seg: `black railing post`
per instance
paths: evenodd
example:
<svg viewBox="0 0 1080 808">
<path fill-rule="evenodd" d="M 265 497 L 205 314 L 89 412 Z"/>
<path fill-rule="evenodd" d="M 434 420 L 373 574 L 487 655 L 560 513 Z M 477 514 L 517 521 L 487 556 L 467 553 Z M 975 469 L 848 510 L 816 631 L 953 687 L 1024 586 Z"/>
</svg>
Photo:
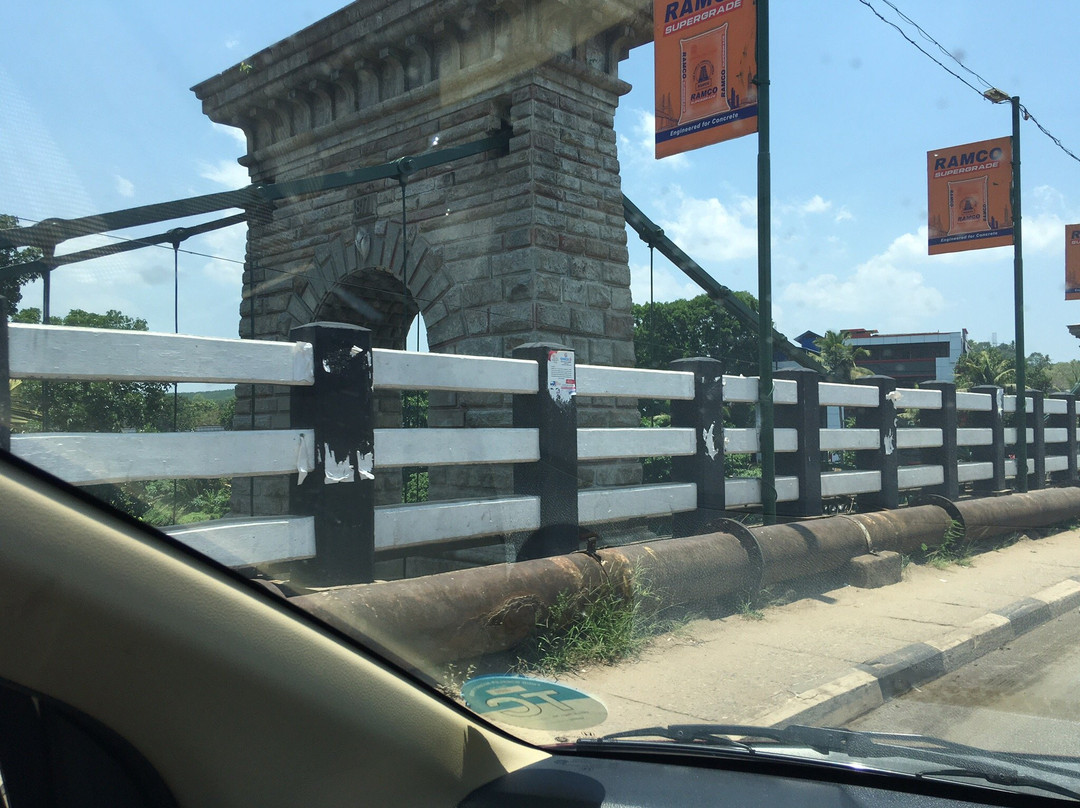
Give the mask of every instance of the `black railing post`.
<svg viewBox="0 0 1080 808">
<path fill-rule="evenodd" d="M 1067 411 L 1063 414 L 1053 414 L 1049 417 L 1050 427 L 1066 430 L 1066 442 L 1051 444 L 1054 456 L 1064 452 L 1067 457 L 1067 467 L 1065 471 L 1059 471 L 1051 473 L 1051 479 L 1056 482 L 1073 483 L 1078 481 L 1077 460 L 1077 441 L 1076 437 L 1077 427 L 1076 397 L 1070 393 L 1051 394 L 1051 399 L 1064 400 Z"/>
<path fill-rule="evenodd" d="M 923 450 L 926 458 L 934 465 L 940 465 L 943 471 L 943 482 L 941 486 L 928 489 L 926 493 L 934 493 L 955 501 L 959 496 L 957 435 L 958 419 L 956 404 L 956 386 L 954 382 L 934 381 L 921 384 L 924 389 L 936 390 L 941 393 L 942 405 L 939 410 L 922 409 L 919 414 L 920 422 L 924 427 L 941 429 L 942 441 L 940 448 Z"/>
<path fill-rule="evenodd" d="M 515 347 L 512 358 L 536 361 L 538 380 L 538 394 L 514 394 L 513 399 L 513 427 L 518 428 L 536 428 L 539 434 L 539 462 L 516 464 L 513 469 L 515 494 L 540 497 L 540 529 L 529 538 L 519 554 L 519 559 L 544 557 L 575 552 L 579 547 L 578 501 L 576 389 L 574 352 L 563 345 L 532 343 Z"/>
<path fill-rule="evenodd" d="M 973 486 L 975 490 L 984 492 L 1001 493 L 1006 490 L 1004 425 L 1003 418 L 1003 389 L 997 386 L 987 385 L 972 387 L 970 392 L 989 395 L 991 405 L 990 412 L 976 412 L 971 414 L 975 426 L 992 429 L 992 442 L 990 446 L 981 446 L 973 447 L 972 455 L 975 462 L 988 462 L 992 464 L 993 472 L 991 480 L 977 480 Z"/>
<path fill-rule="evenodd" d="M 1029 455 L 1033 461 L 1033 475 L 1029 481 L 1028 490 L 1035 490 L 1044 488 L 1046 484 L 1046 456 L 1045 433 L 1044 404 L 1044 395 L 1043 391 L 1030 389 L 1026 392 L 1031 401 L 1031 406 L 1026 409 L 1026 423 L 1033 430 L 1032 449 Z"/>
<path fill-rule="evenodd" d="M 347 324 L 319 322 L 291 328 L 290 340 L 312 344 L 314 365 L 314 385 L 291 387 L 290 416 L 293 429 L 314 429 L 314 467 L 301 482 L 291 487 L 291 512 L 315 517 L 316 556 L 311 571 L 322 585 L 367 582 L 374 578 L 374 457 L 371 337 L 369 329 Z"/>
<path fill-rule="evenodd" d="M 10 451 L 11 443 L 12 407 L 10 392 L 10 343 L 6 310 L 6 298 L 0 295 L 0 449 Z"/>
<path fill-rule="evenodd" d="M 793 453 L 777 453 L 775 463 L 777 476 L 795 476 L 798 481 L 799 496 L 795 502 L 777 502 L 777 513 L 790 516 L 819 516 L 823 513 L 821 490 L 821 459 L 820 440 L 821 416 L 819 391 L 820 373 L 807 368 L 776 371 L 774 378 L 778 380 L 793 380 L 797 386 L 797 403 L 793 405 L 777 405 L 775 420 L 776 428 L 795 429 L 797 436 L 797 451 Z"/>
<path fill-rule="evenodd" d="M 725 479 L 723 405 L 723 364 L 717 360 L 705 357 L 675 360 L 670 364 L 670 370 L 694 373 L 694 400 L 671 400 L 671 427 L 676 428 L 690 428 L 695 431 L 696 455 L 672 458 L 672 482 L 696 483 L 697 491 L 697 507 L 695 511 L 675 514 L 673 518 L 673 532 L 676 537 L 699 534 L 712 518 L 723 517 L 725 509 Z"/>
<path fill-rule="evenodd" d="M 880 471 L 880 489 L 877 493 L 860 495 L 859 502 L 871 508 L 892 509 L 899 507 L 898 468 L 898 452 L 896 446 L 897 417 L 893 399 L 888 395 L 896 390 L 896 380 L 890 377 L 876 375 L 857 379 L 856 384 L 876 387 L 878 391 L 878 405 L 874 408 L 856 408 L 855 427 L 876 429 L 880 432 L 877 451 L 856 451 L 856 464 L 859 469 Z"/>
</svg>

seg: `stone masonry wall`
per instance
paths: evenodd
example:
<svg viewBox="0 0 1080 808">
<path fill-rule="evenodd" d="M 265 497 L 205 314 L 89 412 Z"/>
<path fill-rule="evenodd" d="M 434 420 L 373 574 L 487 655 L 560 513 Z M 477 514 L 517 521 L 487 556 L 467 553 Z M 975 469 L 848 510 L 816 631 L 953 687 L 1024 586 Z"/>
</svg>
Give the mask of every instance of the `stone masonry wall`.
<svg viewBox="0 0 1080 808">
<path fill-rule="evenodd" d="M 372 328 L 375 347 L 402 348 L 409 323 L 420 312 L 432 351 L 505 357 L 524 342 L 551 341 L 574 347 L 579 362 L 628 366 L 634 364 L 629 270 L 613 120 L 618 99 L 629 87 L 617 78 L 617 63 L 631 45 L 648 39 L 650 18 L 640 2 L 613 2 L 587 7 L 561 0 L 526 2 L 398 2 L 361 0 L 272 47 L 194 88 L 212 120 L 243 128 L 248 140 L 247 164 L 253 183 L 277 182 L 352 169 L 475 140 L 509 123 L 513 130 L 508 155 L 480 154 L 412 175 L 404 187 L 392 179 L 285 200 L 257 217 L 249 229 L 240 336 L 284 340 L 292 326 L 322 319 L 344 320 Z M 509 425 L 510 409 L 503 396 L 432 394 L 429 426 Z M 238 390 L 237 428 L 288 427 L 288 390 L 266 386 Z M 503 494 L 510 488 L 510 470 L 476 468 L 431 475 L 431 497 Z M 237 512 L 280 513 L 287 507 L 288 480 L 270 479 L 233 487 Z M 583 399 L 579 401 L 580 425 L 631 426 L 638 420 L 635 404 Z M 631 483 L 641 473 L 637 464 L 601 464 L 583 472 L 583 484 Z M 380 397 L 378 427 L 400 424 L 400 398 L 395 394 Z M 379 490 L 382 501 L 400 499 L 400 484 L 390 481 Z M 403 191 L 407 228 L 400 226 Z"/>
</svg>

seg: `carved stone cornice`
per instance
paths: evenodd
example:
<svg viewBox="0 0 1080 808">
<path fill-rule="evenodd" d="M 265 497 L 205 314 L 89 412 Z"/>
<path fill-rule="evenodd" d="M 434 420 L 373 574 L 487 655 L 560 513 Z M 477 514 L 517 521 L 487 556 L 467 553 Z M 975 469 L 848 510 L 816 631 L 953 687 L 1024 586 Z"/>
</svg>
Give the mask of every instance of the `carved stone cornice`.
<svg viewBox="0 0 1080 808">
<path fill-rule="evenodd" d="M 385 109 L 389 101 L 411 98 L 428 86 L 438 85 L 440 97 L 463 100 L 497 90 L 499 80 L 550 64 L 578 63 L 587 74 L 607 74 L 617 82 L 617 63 L 632 46 L 651 40 L 651 10 L 647 0 L 436 0 L 422 6 L 399 0 L 360 0 L 250 57 L 226 71 L 193 87 L 206 115 L 217 122 L 242 128 L 248 135 L 249 148 L 260 151 L 319 130 L 366 118 L 374 108 Z"/>
</svg>

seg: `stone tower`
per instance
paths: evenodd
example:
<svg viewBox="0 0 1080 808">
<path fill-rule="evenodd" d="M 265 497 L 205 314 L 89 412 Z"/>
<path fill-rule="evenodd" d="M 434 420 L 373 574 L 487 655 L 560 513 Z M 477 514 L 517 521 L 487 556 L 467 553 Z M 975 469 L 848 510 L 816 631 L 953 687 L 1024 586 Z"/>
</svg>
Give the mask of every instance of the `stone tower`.
<svg viewBox="0 0 1080 808">
<path fill-rule="evenodd" d="M 512 131 L 508 154 L 484 153 L 414 174 L 405 185 L 390 179 L 287 199 L 253 217 L 249 229 L 239 336 L 287 340 L 290 327 L 319 319 L 349 322 L 372 328 L 374 346 L 402 349 L 411 320 L 420 315 L 431 351 L 504 357 L 523 342 L 555 342 L 574 347 L 579 363 L 633 366 L 631 295 L 614 121 L 618 100 L 630 87 L 618 78 L 618 64 L 630 47 L 651 40 L 651 7 L 640 0 L 360 0 L 193 88 L 211 120 L 243 129 L 248 153 L 241 159 L 254 183 L 279 182 L 380 164 L 428 150 L 467 143 L 508 125 Z M 431 395 L 428 426 L 509 425 L 511 412 L 502 396 Z M 279 388 L 239 390 L 237 427 L 288 427 L 288 394 Z M 476 469 L 431 479 L 432 496 L 504 493 L 510 477 L 503 469 Z M 636 426 L 636 407 L 598 400 L 580 401 L 578 422 L 584 426 Z M 287 499 L 287 481 L 263 480 L 253 490 L 255 513 L 279 513 Z M 628 483 L 640 472 L 635 464 L 606 464 L 585 470 L 583 485 Z M 396 394 L 379 400 L 379 426 L 400 424 L 402 399 Z M 401 496 L 392 481 L 379 492 L 384 502 Z"/>
</svg>

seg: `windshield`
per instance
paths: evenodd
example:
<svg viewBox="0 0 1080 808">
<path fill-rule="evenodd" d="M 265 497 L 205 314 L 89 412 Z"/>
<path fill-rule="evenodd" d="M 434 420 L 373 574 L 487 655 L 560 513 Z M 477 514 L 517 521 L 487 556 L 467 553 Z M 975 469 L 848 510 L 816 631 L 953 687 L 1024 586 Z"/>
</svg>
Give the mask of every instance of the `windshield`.
<svg viewBox="0 0 1080 808">
<path fill-rule="evenodd" d="M 15 4 L 4 12 L 9 38 L 0 61 L 0 288 L 7 322 L 0 330 L 0 437 L 3 447 L 276 592 L 421 676 L 432 688 L 528 742 L 559 746 L 652 728 L 651 741 L 738 748 L 746 733 L 678 734 L 670 726 L 820 727 L 924 735 L 1008 755 L 1069 756 L 1080 750 L 1080 708 L 1075 701 L 1080 593 L 1077 389 L 1080 279 L 1080 124 L 1069 79 L 1080 74 L 1069 3 L 948 5 L 921 0 L 840 3 L 646 2 L 314 0 L 303 4 Z"/>
</svg>

